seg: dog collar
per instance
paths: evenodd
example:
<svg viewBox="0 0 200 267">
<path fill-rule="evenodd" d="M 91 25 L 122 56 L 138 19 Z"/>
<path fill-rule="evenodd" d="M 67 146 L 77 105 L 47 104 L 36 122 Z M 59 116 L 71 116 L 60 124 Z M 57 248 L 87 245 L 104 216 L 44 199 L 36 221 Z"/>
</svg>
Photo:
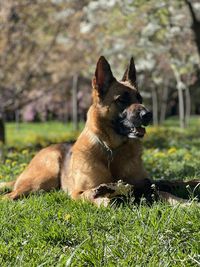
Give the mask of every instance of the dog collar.
<svg viewBox="0 0 200 267">
<path fill-rule="evenodd" d="M 110 169 L 110 165 L 113 159 L 113 150 L 105 143 L 107 142 L 102 141 L 97 135 L 96 137 L 98 142 L 103 148 L 105 150 L 107 155 L 108 169 Z"/>
<path fill-rule="evenodd" d="M 101 145 L 108 154 L 110 159 L 112 160 L 113 158 L 113 150 L 105 143 L 107 142 L 102 141 L 97 135 L 96 137 L 97 139 L 99 144 L 101 144 Z"/>
<path fill-rule="evenodd" d="M 98 143 L 103 149 L 106 153 L 107 155 L 108 167 L 110 170 L 110 165 L 113 159 L 113 155 L 114 151 L 108 146 L 106 142 L 101 140 L 98 136 L 89 129 L 86 130 L 88 131 L 86 131 L 89 136 L 94 140 L 95 140 L 95 143 Z"/>
</svg>

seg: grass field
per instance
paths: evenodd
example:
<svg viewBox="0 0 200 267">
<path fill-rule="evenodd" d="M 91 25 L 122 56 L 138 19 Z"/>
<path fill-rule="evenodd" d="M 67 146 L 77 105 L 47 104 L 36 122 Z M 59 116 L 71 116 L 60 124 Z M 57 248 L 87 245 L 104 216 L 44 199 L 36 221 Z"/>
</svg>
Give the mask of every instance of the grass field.
<svg viewBox="0 0 200 267">
<path fill-rule="evenodd" d="M 55 191 L 51 193 L 42 193 L 14 202 L 0 200 L 0 266 L 114 266 L 148 266 L 153 267 L 164 266 L 200 266 L 200 208 L 194 203 L 190 208 L 174 207 L 161 203 L 155 203 L 150 207 L 144 203 L 139 206 L 134 206 L 132 202 L 120 207 L 97 208 L 88 203 L 76 202 L 71 201 L 64 193 Z M 144 142 L 144 157 L 145 165 L 151 176 L 156 179 L 200 179 L 200 117 L 192 118 L 189 128 L 185 130 L 181 130 L 176 119 L 167 121 L 164 126 L 159 128 L 149 127 Z M 13 123 L 7 124 L 7 148 L 5 148 L 5 158 L 0 167 L 0 180 L 10 180 L 19 174 L 39 148 L 51 143 L 74 139 L 78 133 L 72 131 L 72 126 L 56 122 L 40 124 L 21 124 L 18 129 Z"/>
</svg>

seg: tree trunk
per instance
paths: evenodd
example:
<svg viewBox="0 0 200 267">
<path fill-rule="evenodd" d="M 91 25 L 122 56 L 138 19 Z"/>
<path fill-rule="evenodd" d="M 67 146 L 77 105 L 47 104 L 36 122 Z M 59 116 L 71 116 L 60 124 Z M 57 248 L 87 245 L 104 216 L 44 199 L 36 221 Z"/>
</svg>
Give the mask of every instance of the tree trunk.
<svg viewBox="0 0 200 267">
<path fill-rule="evenodd" d="M 153 115 L 153 125 L 156 126 L 158 125 L 158 97 L 156 88 L 153 88 L 152 91 L 152 99 Z"/>
<path fill-rule="evenodd" d="M 191 27 L 194 33 L 195 37 L 195 39 L 199 55 L 200 57 L 200 21 L 197 17 L 197 15 L 196 15 L 191 1 L 187 0 L 185 0 L 185 2 L 187 5 L 190 12 L 190 13 L 192 20 L 192 25 Z"/>
<path fill-rule="evenodd" d="M 15 117 L 16 129 L 19 130 L 19 125 L 20 117 L 20 113 L 18 109 L 15 111 Z"/>
<path fill-rule="evenodd" d="M 5 125 L 4 121 L 2 117 L 0 117 L 0 143 L 6 144 L 5 143 L 6 140 L 5 139 Z"/>
<path fill-rule="evenodd" d="M 183 93 L 183 89 L 179 87 L 177 87 L 178 91 L 179 107 L 179 116 L 180 126 L 181 128 L 185 128 L 185 119 L 184 115 L 185 117 L 184 106 L 184 100 Z"/>
<path fill-rule="evenodd" d="M 168 87 L 166 86 L 164 86 L 164 90 L 163 93 L 161 106 L 160 119 L 160 123 L 161 125 L 164 121 L 166 117 L 167 104 L 168 96 Z"/>
<path fill-rule="evenodd" d="M 191 100 L 190 91 L 188 87 L 185 89 L 185 100 L 186 98 L 185 103 L 185 122 L 186 126 L 188 126 L 191 112 Z"/>
<path fill-rule="evenodd" d="M 186 125 L 185 114 L 184 96 L 183 91 L 186 90 L 187 87 L 186 86 L 181 80 L 181 79 L 180 75 L 176 66 L 172 64 L 171 66 L 174 73 L 174 75 L 176 79 L 177 85 L 176 85 L 178 92 L 179 109 L 179 116 L 180 126 L 181 128 L 185 128 Z"/>
<path fill-rule="evenodd" d="M 77 99 L 78 85 L 78 75 L 76 74 L 73 75 L 72 92 L 72 107 L 73 125 L 74 130 L 78 130 L 78 103 Z"/>
</svg>

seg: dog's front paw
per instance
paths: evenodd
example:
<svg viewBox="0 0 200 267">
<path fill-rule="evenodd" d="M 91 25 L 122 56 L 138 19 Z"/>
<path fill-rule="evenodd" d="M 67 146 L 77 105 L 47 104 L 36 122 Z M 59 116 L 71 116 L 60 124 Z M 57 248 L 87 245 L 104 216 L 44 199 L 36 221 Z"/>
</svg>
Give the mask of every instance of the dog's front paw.
<svg viewBox="0 0 200 267">
<path fill-rule="evenodd" d="M 111 198 L 116 196 L 123 195 L 127 196 L 133 189 L 133 186 L 129 184 L 124 183 L 124 182 L 120 180 L 116 183 L 102 184 L 95 188 L 94 191 L 94 198 L 101 197 L 107 197 Z"/>
<path fill-rule="evenodd" d="M 134 189 L 133 185 L 128 184 L 124 182 L 121 180 L 119 180 L 116 184 L 115 186 L 116 190 L 116 192 L 115 190 L 116 195 L 124 195 L 126 196 L 132 192 L 133 192 L 133 187 Z"/>
<path fill-rule="evenodd" d="M 103 197 L 108 197 L 114 193 L 115 193 L 115 188 L 111 185 L 113 184 L 102 184 L 100 185 L 94 189 L 94 196 L 93 196 L 94 198 Z"/>
</svg>

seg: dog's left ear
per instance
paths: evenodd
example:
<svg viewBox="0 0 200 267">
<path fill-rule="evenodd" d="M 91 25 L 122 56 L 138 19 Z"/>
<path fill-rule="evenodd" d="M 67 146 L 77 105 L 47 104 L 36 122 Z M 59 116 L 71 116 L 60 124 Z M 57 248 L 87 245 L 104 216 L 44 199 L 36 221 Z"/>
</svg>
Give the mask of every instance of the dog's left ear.
<svg viewBox="0 0 200 267">
<path fill-rule="evenodd" d="M 131 57 L 129 65 L 128 65 L 126 70 L 123 76 L 122 81 L 128 81 L 134 86 L 138 85 L 137 84 L 136 74 L 136 70 L 134 61 L 133 57 Z"/>
<path fill-rule="evenodd" d="M 95 74 L 95 76 L 92 81 L 93 88 L 96 89 L 101 97 L 106 93 L 108 89 L 111 84 L 115 79 L 112 73 L 110 66 L 108 62 L 105 58 L 104 56 L 101 56 L 98 61 L 97 64 Z"/>
</svg>

